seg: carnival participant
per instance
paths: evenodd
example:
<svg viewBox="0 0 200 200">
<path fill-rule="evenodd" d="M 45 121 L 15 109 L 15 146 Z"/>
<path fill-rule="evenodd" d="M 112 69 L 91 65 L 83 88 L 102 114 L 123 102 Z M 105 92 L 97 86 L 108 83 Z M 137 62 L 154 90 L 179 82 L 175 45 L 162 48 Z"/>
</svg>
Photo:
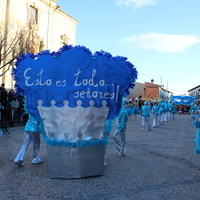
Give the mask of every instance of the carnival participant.
<svg viewBox="0 0 200 200">
<path fill-rule="evenodd" d="M 196 154 L 200 154 L 200 114 L 199 111 L 196 119 L 193 123 L 196 129 L 197 129 L 196 134 L 196 139 L 194 140 L 195 142 L 195 152 Z"/>
<path fill-rule="evenodd" d="M 153 121 L 152 126 L 153 128 L 158 126 L 158 106 L 156 101 L 153 101 L 153 105 L 151 111 L 153 117 Z"/>
<path fill-rule="evenodd" d="M 133 111 L 135 119 L 137 118 L 137 115 L 139 112 L 140 111 L 139 106 L 138 100 L 135 100 L 134 102 L 134 106 Z"/>
<path fill-rule="evenodd" d="M 19 151 L 19 152 L 15 158 L 14 161 L 19 167 L 23 167 L 24 165 L 24 160 L 27 149 L 31 142 L 33 142 L 32 162 L 32 164 L 38 164 L 43 162 L 43 158 L 42 160 L 39 155 L 40 143 L 40 134 L 42 131 L 42 121 L 41 119 L 37 119 L 29 115 L 29 118 L 24 129 L 24 136 L 23 143 Z"/>
<path fill-rule="evenodd" d="M 197 104 L 193 103 L 189 110 L 190 114 L 191 114 L 191 118 L 194 119 L 198 118 L 197 117 L 197 111 L 199 110 L 199 106 Z"/>
<path fill-rule="evenodd" d="M 165 111 L 166 113 L 165 108 L 165 104 L 163 99 L 160 99 L 159 103 L 158 104 L 158 117 L 159 125 L 163 125 L 164 123 Z"/>
<path fill-rule="evenodd" d="M 171 101 L 169 101 L 168 104 L 168 120 L 173 120 L 173 105 Z"/>
<path fill-rule="evenodd" d="M 150 116 L 151 107 L 148 101 L 145 101 L 144 104 L 141 109 L 142 123 L 142 130 L 152 131 L 151 130 L 149 122 Z"/>
<path fill-rule="evenodd" d="M 131 120 L 131 117 L 134 113 L 134 108 L 133 104 L 131 100 L 128 100 L 128 102 L 126 102 L 125 107 L 128 113 L 128 116 Z"/>
<path fill-rule="evenodd" d="M 176 104 L 173 102 L 172 105 L 172 120 L 174 120 L 174 115 L 178 113 Z"/>
<path fill-rule="evenodd" d="M 122 105 L 122 107 L 118 116 L 118 123 L 116 131 L 114 133 L 113 137 L 115 144 L 116 147 L 118 152 L 117 155 L 118 156 L 125 156 L 126 148 L 126 137 L 125 133 L 128 120 L 128 113 L 126 108 L 125 105 Z"/>
<path fill-rule="evenodd" d="M 166 123 L 169 119 L 168 120 L 169 116 L 168 117 L 169 111 L 168 102 L 167 98 L 164 102 L 164 120 Z"/>
</svg>

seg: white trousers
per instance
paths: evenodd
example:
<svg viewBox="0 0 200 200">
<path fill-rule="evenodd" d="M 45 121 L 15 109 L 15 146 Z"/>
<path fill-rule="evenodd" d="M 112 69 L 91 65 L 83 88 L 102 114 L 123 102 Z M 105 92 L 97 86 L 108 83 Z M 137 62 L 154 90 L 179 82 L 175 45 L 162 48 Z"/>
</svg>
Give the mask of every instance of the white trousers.
<svg viewBox="0 0 200 200">
<path fill-rule="evenodd" d="M 124 129 L 121 133 L 119 130 L 116 130 L 113 136 L 113 137 L 115 144 L 116 147 L 118 151 L 118 153 L 125 155 L 126 147 L 125 149 L 126 141 L 125 135 L 125 131 Z"/>
<path fill-rule="evenodd" d="M 159 125 L 163 125 L 164 123 L 165 113 L 159 113 L 158 117 L 158 121 Z"/>
<path fill-rule="evenodd" d="M 157 127 L 158 125 L 158 115 L 153 115 L 152 120 L 153 120 L 152 127 Z"/>
<path fill-rule="evenodd" d="M 40 133 L 36 132 L 24 132 L 24 136 L 23 143 L 20 149 L 18 154 L 17 155 L 14 160 L 14 162 L 22 161 L 24 160 L 27 149 L 31 142 L 33 141 L 33 148 L 32 159 L 32 163 L 36 163 L 35 164 L 41 161 L 41 159 L 38 154 L 39 154 L 40 144 Z"/>
<path fill-rule="evenodd" d="M 149 117 L 146 117 L 142 116 L 142 130 L 152 131 L 151 130 L 149 122 Z"/>
</svg>

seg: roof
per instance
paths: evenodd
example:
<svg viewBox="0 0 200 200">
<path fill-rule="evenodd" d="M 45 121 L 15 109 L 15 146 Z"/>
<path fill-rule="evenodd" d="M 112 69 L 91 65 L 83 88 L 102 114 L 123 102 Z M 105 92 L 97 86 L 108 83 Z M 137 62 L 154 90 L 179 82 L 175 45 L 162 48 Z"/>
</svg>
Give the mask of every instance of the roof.
<svg viewBox="0 0 200 200">
<path fill-rule="evenodd" d="M 187 91 L 188 92 L 189 92 L 200 87 L 200 85 L 197 86 Z"/>
</svg>

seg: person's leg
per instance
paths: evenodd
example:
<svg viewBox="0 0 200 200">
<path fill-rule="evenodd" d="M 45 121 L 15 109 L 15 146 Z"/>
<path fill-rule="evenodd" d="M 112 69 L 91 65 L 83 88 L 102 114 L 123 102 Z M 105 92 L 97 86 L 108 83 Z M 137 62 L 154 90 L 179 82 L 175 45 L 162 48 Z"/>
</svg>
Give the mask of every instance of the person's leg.
<svg viewBox="0 0 200 200">
<path fill-rule="evenodd" d="M 124 129 L 121 133 L 120 131 L 121 143 L 121 149 L 117 155 L 120 156 L 125 156 L 126 148 L 126 140 L 125 135 L 125 131 Z"/>
<path fill-rule="evenodd" d="M 107 132 L 102 131 L 100 137 L 100 139 L 107 139 L 107 141 L 110 135 L 110 133 L 105 133 Z M 107 154 L 107 146 L 105 145 L 104 159 L 104 166 L 108 165 L 107 164 L 106 162 L 107 162 L 106 158 Z"/>
<path fill-rule="evenodd" d="M 14 162 L 20 166 L 24 166 L 24 163 L 23 163 L 26 151 L 28 147 L 32 140 L 31 136 L 28 134 L 30 133 L 24 132 L 24 136 L 23 143 L 18 154 L 17 155 L 14 160 Z"/>
<path fill-rule="evenodd" d="M 152 127 L 157 127 L 157 123 L 156 119 L 157 121 L 157 116 L 155 115 L 153 115 L 153 119 L 152 122 L 153 120 Z"/>
<path fill-rule="evenodd" d="M 162 113 L 159 113 L 158 116 L 158 125 L 161 125 L 161 121 Z"/>
<path fill-rule="evenodd" d="M 39 155 L 40 145 L 40 133 L 36 132 L 31 132 L 30 134 L 33 140 L 33 148 L 32 159 L 32 163 L 35 164 L 41 163 L 43 162 L 43 158 L 42 160 Z"/>
<path fill-rule="evenodd" d="M 116 130 L 113 136 L 113 137 L 115 144 L 116 147 L 118 152 L 121 150 L 121 144 L 119 140 L 120 133 L 119 130 Z"/>
<path fill-rule="evenodd" d="M 159 125 L 158 115 L 156 115 L 156 121 L 155 119 L 156 123 L 156 127 L 157 126 Z"/>
<path fill-rule="evenodd" d="M 147 131 L 151 131 L 149 120 L 149 118 L 147 116 L 145 119 L 146 129 Z"/>
<path fill-rule="evenodd" d="M 125 140 L 125 131 L 124 129 L 121 133 L 118 129 L 117 132 L 116 130 L 113 137 L 115 144 L 115 145 L 118 151 L 117 156 L 125 156 L 126 147 L 125 146 L 126 141 Z"/>
<path fill-rule="evenodd" d="M 142 130 L 145 130 L 145 118 L 146 117 L 142 116 Z"/>
<path fill-rule="evenodd" d="M 160 120 L 160 125 L 164 125 L 164 121 L 165 113 L 161 113 Z"/>
</svg>

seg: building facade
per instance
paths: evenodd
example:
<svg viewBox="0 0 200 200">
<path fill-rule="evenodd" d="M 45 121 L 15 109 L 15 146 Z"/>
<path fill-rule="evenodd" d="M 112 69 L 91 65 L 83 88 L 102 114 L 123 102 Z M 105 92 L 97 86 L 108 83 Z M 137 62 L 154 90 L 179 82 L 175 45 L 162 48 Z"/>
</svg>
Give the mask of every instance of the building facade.
<svg viewBox="0 0 200 200">
<path fill-rule="evenodd" d="M 197 102 L 200 102 L 200 85 L 197 86 L 187 91 L 189 96 L 194 96 L 195 97 Z"/>
<path fill-rule="evenodd" d="M 170 99 L 170 96 L 174 94 L 173 93 L 165 89 L 160 85 L 156 84 L 154 84 L 154 80 L 152 78 L 151 82 L 140 83 L 136 82 L 134 83 L 135 85 L 134 89 L 130 90 L 130 94 L 129 96 L 130 98 L 134 98 L 138 97 L 140 99 L 146 101 L 144 100 L 151 101 L 159 101 L 161 99 Z"/>
<path fill-rule="evenodd" d="M 56 4 L 56 0 L 19 0 L 0 0 L 0 14 L 1 12 L 0 20 L 1 26 L 4 25 L 5 29 L 3 30 L 9 30 L 10 26 L 11 27 L 17 30 L 15 31 L 25 30 L 23 36 L 25 38 L 29 41 L 29 52 L 35 54 L 43 50 L 57 51 L 60 47 L 67 44 L 70 45 L 75 45 L 76 35 L 76 28 L 78 21 L 61 10 L 60 7 Z M 11 68 L 6 74 L 2 76 L 0 82 L 5 84 L 5 88 L 9 89 L 13 88 L 13 83 L 11 75 Z M 26 30 L 28 34 L 26 36 Z M 11 38 L 14 36 L 8 36 Z"/>
</svg>

